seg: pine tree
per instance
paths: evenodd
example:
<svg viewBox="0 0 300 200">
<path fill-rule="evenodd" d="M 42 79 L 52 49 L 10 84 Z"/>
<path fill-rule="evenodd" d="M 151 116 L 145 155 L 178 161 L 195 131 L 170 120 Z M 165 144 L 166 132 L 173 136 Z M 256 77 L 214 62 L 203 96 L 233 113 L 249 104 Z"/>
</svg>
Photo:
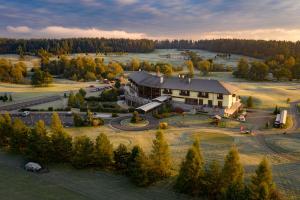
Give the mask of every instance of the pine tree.
<svg viewBox="0 0 300 200">
<path fill-rule="evenodd" d="M 171 164 L 170 154 L 169 147 L 165 139 L 162 131 L 157 131 L 156 136 L 157 137 L 153 140 L 152 151 L 152 152 L 150 156 L 151 160 L 153 163 L 153 170 L 155 178 L 159 180 L 160 179 L 170 176 Z"/>
<path fill-rule="evenodd" d="M 73 92 L 71 91 L 68 98 L 68 106 L 71 107 L 75 107 L 76 102 L 75 97 Z"/>
<path fill-rule="evenodd" d="M 134 146 L 132 150 L 131 155 L 129 159 L 129 172 L 128 172 L 131 179 L 136 185 L 141 186 L 147 186 L 151 184 L 153 180 L 151 178 L 151 172 L 149 169 L 150 165 L 148 157 L 145 154 L 142 149 L 138 146 Z"/>
<path fill-rule="evenodd" d="M 31 133 L 28 138 L 28 147 L 26 150 L 26 156 L 29 160 L 39 162 L 43 164 L 46 164 L 51 161 L 52 145 L 46 129 L 44 121 L 40 120 L 36 123 L 36 124 L 34 128 L 30 133 Z"/>
<path fill-rule="evenodd" d="M 54 161 L 59 162 L 66 162 L 70 160 L 72 149 L 72 137 L 68 134 L 65 131 L 61 122 L 59 115 L 55 112 L 54 112 L 52 117 L 51 126 L 51 132 L 52 132 L 51 136 L 51 140 L 53 149 L 52 156 Z"/>
<path fill-rule="evenodd" d="M 76 137 L 74 143 L 73 142 L 72 155 L 71 162 L 74 167 L 77 168 L 83 168 L 87 167 L 91 165 L 93 161 L 93 143 L 90 139 L 89 137 L 85 136 L 78 136 L 80 137 Z"/>
<path fill-rule="evenodd" d="M 254 176 L 252 176 L 251 183 L 249 188 L 250 188 L 251 199 L 254 200 L 272 200 L 274 196 L 278 196 L 278 192 L 276 189 L 275 184 L 273 181 L 272 175 L 272 171 L 270 166 L 269 163 L 266 158 L 264 158 L 259 165 L 256 170 Z"/>
<path fill-rule="evenodd" d="M 31 130 L 23 123 L 23 121 L 17 118 L 17 119 L 14 120 L 13 125 L 13 129 L 12 134 L 9 141 L 10 149 L 13 152 L 18 153 L 25 154 L 26 149 L 28 144 L 28 138 Z"/>
<path fill-rule="evenodd" d="M 237 149 L 234 145 L 234 147 L 232 147 L 225 159 L 224 168 L 223 166 L 222 173 L 222 180 L 223 194 L 225 199 L 238 199 L 243 197 L 244 195 L 244 170 L 242 165 L 240 162 L 239 154 Z"/>
<path fill-rule="evenodd" d="M 87 93 L 83 88 L 80 88 L 79 91 L 79 95 L 80 93 L 82 97 L 85 97 Z"/>
<path fill-rule="evenodd" d="M 204 192 L 208 199 L 214 200 L 220 198 L 222 185 L 221 181 L 222 179 L 221 172 L 221 168 L 220 164 L 216 161 L 212 161 L 209 165 L 207 169 L 205 170 L 204 183 L 204 190 L 205 188 L 206 192 Z"/>
<path fill-rule="evenodd" d="M 113 146 L 110 142 L 108 138 L 104 133 L 100 133 L 98 137 L 96 139 L 94 154 L 94 159 L 96 166 L 102 167 L 103 168 L 108 167 L 112 165 L 113 155 Z"/>
<path fill-rule="evenodd" d="M 62 132 L 63 130 L 63 126 L 59 116 L 57 112 L 53 112 L 52 116 L 51 125 L 51 130 L 53 133 L 58 132 Z"/>
<path fill-rule="evenodd" d="M 247 100 L 247 106 L 248 108 L 252 108 L 253 106 L 253 100 L 252 96 L 249 96 Z"/>
<path fill-rule="evenodd" d="M 114 162 L 115 168 L 119 171 L 123 172 L 127 171 L 128 167 L 129 157 L 130 157 L 130 153 L 127 148 L 124 144 L 120 144 L 116 150 L 114 152 Z"/>
<path fill-rule="evenodd" d="M 0 115 L 0 146 L 7 146 L 8 144 L 9 139 L 13 131 L 12 130 L 12 121 L 10 116 L 8 112 L 4 113 L 6 114 Z"/>
<path fill-rule="evenodd" d="M 188 151 L 184 161 L 182 162 L 178 176 L 174 188 L 179 192 L 189 194 L 195 196 L 199 194 L 201 190 L 199 180 L 201 180 L 204 175 L 204 164 L 200 151 L 199 144 L 198 140 L 196 140 L 193 145 Z"/>
</svg>

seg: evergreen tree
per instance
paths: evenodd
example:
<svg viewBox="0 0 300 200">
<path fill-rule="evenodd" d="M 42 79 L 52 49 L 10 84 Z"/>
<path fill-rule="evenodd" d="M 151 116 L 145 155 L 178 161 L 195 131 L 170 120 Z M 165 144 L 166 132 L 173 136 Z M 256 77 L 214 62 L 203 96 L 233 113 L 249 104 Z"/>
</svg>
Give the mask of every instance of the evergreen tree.
<svg viewBox="0 0 300 200">
<path fill-rule="evenodd" d="M 199 180 L 201 180 L 204 175 L 204 168 L 203 164 L 204 164 L 200 151 L 199 144 L 200 143 L 196 140 L 193 145 L 188 151 L 184 161 L 182 162 L 178 176 L 174 188 L 179 192 L 189 194 L 195 196 L 199 195 L 199 194 L 201 190 Z"/>
<path fill-rule="evenodd" d="M 82 88 L 79 89 L 79 95 L 80 93 L 82 97 L 85 97 L 86 95 L 86 91 Z"/>
<path fill-rule="evenodd" d="M 247 106 L 248 108 L 252 108 L 253 106 L 253 100 L 252 96 L 249 96 L 247 100 Z"/>
<path fill-rule="evenodd" d="M 273 181 L 271 168 L 266 158 L 264 158 L 259 165 L 255 172 L 255 176 L 252 176 L 250 187 L 251 200 L 272 200 L 274 196 L 278 196 L 278 191 L 276 191 L 275 183 Z"/>
<path fill-rule="evenodd" d="M 151 160 L 153 163 L 153 171 L 155 178 L 159 180 L 160 179 L 171 176 L 170 175 L 171 165 L 170 152 L 168 144 L 165 139 L 162 131 L 157 131 L 156 136 L 157 137 L 153 140 L 152 151 L 152 152 L 150 156 Z"/>
<path fill-rule="evenodd" d="M 114 160 L 115 168 L 119 171 L 123 172 L 127 170 L 128 169 L 128 165 L 130 154 L 130 153 L 127 148 L 124 144 L 120 144 L 116 150 L 114 152 Z"/>
<path fill-rule="evenodd" d="M 8 145 L 8 141 L 11 135 L 12 131 L 12 121 L 10 116 L 8 112 L 4 113 L 6 114 L 0 115 L 0 146 L 6 146 Z"/>
<path fill-rule="evenodd" d="M 56 132 L 62 132 L 63 130 L 63 126 L 61 122 L 60 118 L 57 112 L 53 112 L 52 116 L 51 125 L 51 130 L 53 133 Z"/>
<path fill-rule="evenodd" d="M 220 198 L 222 185 L 221 179 L 222 180 L 221 168 L 220 164 L 216 161 L 212 161 L 209 165 L 207 169 L 205 170 L 204 183 L 205 187 L 203 188 L 207 191 L 203 193 L 207 196 L 208 199 L 215 200 Z"/>
<path fill-rule="evenodd" d="M 103 168 L 108 167 L 112 165 L 113 155 L 113 146 L 110 142 L 108 138 L 104 133 L 100 133 L 98 137 L 96 139 L 94 154 L 94 160 L 96 165 Z"/>
<path fill-rule="evenodd" d="M 84 122 L 82 118 L 79 114 L 75 113 L 74 112 L 73 117 L 74 126 L 79 127 L 83 126 L 84 124 Z"/>
<path fill-rule="evenodd" d="M 28 144 L 28 138 L 31 130 L 23 123 L 23 121 L 18 118 L 14 120 L 13 125 L 13 129 L 12 134 L 9 141 L 11 151 L 17 153 L 25 154 L 26 149 Z"/>
<path fill-rule="evenodd" d="M 9 101 L 12 102 L 13 100 L 11 93 L 9 96 Z"/>
<path fill-rule="evenodd" d="M 149 170 L 150 166 L 149 160 L 148 158 L 143 151 L 139 146 L 134 146 L 132 150 L 131 155 L 129 159 L 129 175 L 131 179 L 136 185 L 141 186 L 146 186 L 150 185 L 153 181 L 153 179 L 151 177 L 151 171 Z"/>
<path fill-rule="evenodd" d="M 71 162 L 74 167 L 77 168 L 84 168 L 90 166 L 93 162 L 93 143 L 90 139 L 89 137 L 85 136 L 78 136 L 80 137 L 76 137 L 74 143 L 73 142 L 72 155 Z"/>
<path fill-rule="evenodd" d="M 235 70 L 233 74 L 233 75 L 239 78 L 248 78 L 249 72 L 249 64 L 247 59 L 243 58 L 242 57 L 239 61 L 237 68 L 236 72 Z"/>
<path fill-rule="evenodd" d="M 44 121 L 40 120 L 36 123 L 36 124 L 34 128 L 30 133 L 31 133 L 28 138 L 28 147 L 26 150 L 26 156 L 29 160 L 39 162 L 43 164 L 46 164 L 51 161 L 52 145 L 46 129 Z"/>
<path fill-rule="evenodd" d="M 65 131 L 62 124 L 58 114 L 54 112 L 52 117 L 51 126 L 52 136 L 51 134 L 51 139 L 53 150 L 52 154 L 53 158 L 54 161 L 59 162 L 66 162 L 70 160 L 72 149 L 72 137 L 68 134 Z"/>
<path fill-rule="evenodd" d="M 244 185 L 244 170 L 242 165 L 240 162 L 239 154 L 237 149 L 236 147 L 232 147 L 225 159 L 224 168 L 223 166 L 222 173 L 222 180 L 223 194 L 225 199 L 231 199 L 231 198 L 235 199 L 239 199 L 243 197 L 244 195 L 245 190 Z"/>
<path fill-rule="evenodd" d="M 71 107 L 75 107 L 76 102 L 75 97 L 73 91 L 71 91 L 68 98 L 68 106 Z"/>
</svg>

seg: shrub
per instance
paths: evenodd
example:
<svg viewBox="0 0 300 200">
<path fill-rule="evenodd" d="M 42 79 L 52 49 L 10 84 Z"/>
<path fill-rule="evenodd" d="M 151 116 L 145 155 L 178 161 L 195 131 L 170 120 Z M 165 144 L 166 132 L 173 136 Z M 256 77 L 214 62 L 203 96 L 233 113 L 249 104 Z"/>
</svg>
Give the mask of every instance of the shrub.
<svg viewBox="0 0 300 200">
<path fill-rule="evenodd" d="M 109 89 L 111 90 L 106 90 L 102 92 L 100 97 L 100 101 L 117 101 L 118 99 L 118 90 L 116 89 Z"/>
<path fill-rule="evenodd" d="M 48 107 L 48 111 L 53 111 L 53 107 Z"/>
<path fill-rule="evenodd" d="M 99 126 L 104 125 L 104 120 L 100 118 L 96 118 L 98 119 L 93 119 L 92 122 L 92 126 Z"/>
<path fill-rule="evenodd" d="M 167 129 L 168 127 L 168 123 L 166 122 L 160 122 L 159 125 L 159 129 Z"/>
<path fill-rule="evenodd" d="M 179 107 L 175 107 L 174 109 L 174 113 L 175 112 L 179 114 L 181 114 L 185 111 L 183 109 Z"/>
<path fill-rule="evenodd" d="M 136 111 L 134 111 L 131 119 L 131 123 L 137 123 L 143 120 L 142 119 L 141 117 L 140 117 L 138 112 Z"/>
<path fill-rule="evenodd" d="M 120 116 L 116 113 L 112 113 L 112 117 L 115 117 L 113 118 L 118 117 Z"/>
</svg>

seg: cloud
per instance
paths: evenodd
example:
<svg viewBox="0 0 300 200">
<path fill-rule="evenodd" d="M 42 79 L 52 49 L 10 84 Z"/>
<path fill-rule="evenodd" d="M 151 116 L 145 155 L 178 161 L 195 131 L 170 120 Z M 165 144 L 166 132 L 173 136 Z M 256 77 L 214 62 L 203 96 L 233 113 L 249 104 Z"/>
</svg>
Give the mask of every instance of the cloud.
<svg viewBox="0 0 300 200">
<path fill-rule="evenodd" d="M 128 5 L 133 4 L 138 2 L 138 0 L 116 0 L 117 3 L 121 5 Z"/>
<path fill-rule="evenodd" d="M 121 38 L 140 39 L 150 37 L 146 35 L 147 34 L 134 32 L 132 33 L 121 30 L 105 30 L 94 28 L 89 28 L 85 29 L 83 28 L 56 26 L 49 26 L 44 28 L 38 29 L 33 29 L 26 26 L 19 26 L 15 27 L 11 26 L 7 26 L 6 30 L 10 33 L 19 38 L 60 38 L 83 37 L 96 37 L 101 38 L 99 37 L 112 38 Z"/>
<path fill-rule="evenodd" d="M 7 31 L 13 33 L 29 33 L 33 30 L 32 29 L 26 26 L 19 26 L 15 27 L 11 26 L 7 26 Z"/>
</svg>

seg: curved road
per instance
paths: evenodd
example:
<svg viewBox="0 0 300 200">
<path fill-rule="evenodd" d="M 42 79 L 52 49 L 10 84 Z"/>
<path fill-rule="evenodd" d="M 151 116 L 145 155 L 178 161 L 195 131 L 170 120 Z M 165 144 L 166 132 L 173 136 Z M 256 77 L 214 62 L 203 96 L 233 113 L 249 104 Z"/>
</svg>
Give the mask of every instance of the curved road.
<svg viewBox="0 0 300 200">
<path fill-rule="evenodd" d="M 23 108 L 27 108 L 36 105 L 47 103 L 55 101 L 60 100 L 62 97 L 58 95 L 53 95 L 55 96 L 50 96 L 39 98 L 38 99 L 30 100 L 22 102 L 10 104 L 8 105 L 0 106 L 0 111 L 11 111 L 18 110 Z"/>
<path fill-rule="evenodd" d="M 283 132 L 290 133 L 295 133 L 300 127 L 300 116 L 298 112 L 297 104 L 300 103 L 300 101 L 296 101 L 298 102 L 294 102 L 290 103 L 290 107 L 289 112 L 288 114 L 292 116 L 293 120 L 293 126 L 288 128 L 288 129 L 283 130 L 279 129 L 275 131 L 274 130 L 270 131 L 261 131 L 257 129 L 257 126 L 253 132 L 253 134 L 256 138 L 259 143 L 264 146 L 265 149 L 270 153 L 277 157 L 281 157 L 294 162 L 300 162 L 300 158 L 298 158 L 287 153 L 277 148 L 276 148 L 267 142 L 265 136 L 266 134 L 270 133 L 274 134 L 274 133 L 278 134 L 282 134 Z"/>
</svg>

